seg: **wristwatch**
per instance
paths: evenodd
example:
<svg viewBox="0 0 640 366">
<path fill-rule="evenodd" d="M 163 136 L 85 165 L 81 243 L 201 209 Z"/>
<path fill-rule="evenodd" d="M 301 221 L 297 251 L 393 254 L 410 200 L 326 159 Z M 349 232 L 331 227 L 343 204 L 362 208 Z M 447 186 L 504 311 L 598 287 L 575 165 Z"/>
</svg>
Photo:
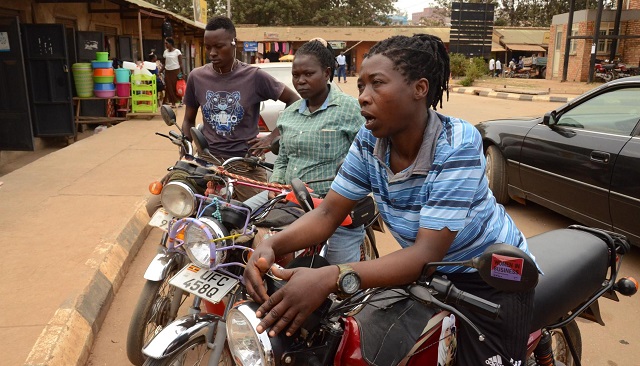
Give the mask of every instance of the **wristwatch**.
<svg viewBox="0 0 640 366">
<path fill-rule="evenodd" d="M 354 271 L 352 267 L 346 264 L 339 264 L 337 266 L 339 270 L 339 275 L 337 281 L 337 285 L 338 291 L 337 295 L 341 298 L 345 298 L 350 296 L 357 292 L 360 288 L 361 280 L 357 272 Z"/>
</svg>

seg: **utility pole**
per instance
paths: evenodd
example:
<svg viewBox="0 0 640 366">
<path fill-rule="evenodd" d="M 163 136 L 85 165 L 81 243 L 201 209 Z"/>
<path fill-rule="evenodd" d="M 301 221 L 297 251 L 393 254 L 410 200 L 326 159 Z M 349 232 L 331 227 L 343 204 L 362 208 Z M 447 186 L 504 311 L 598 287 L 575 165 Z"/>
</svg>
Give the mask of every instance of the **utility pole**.
<svg viewBox="0 0 640 366">
<path fill-rule="evenodd" d="M 230 0 L 227 0 L 227 17 L 231 19 L 231 4 Z"/>
</svg>

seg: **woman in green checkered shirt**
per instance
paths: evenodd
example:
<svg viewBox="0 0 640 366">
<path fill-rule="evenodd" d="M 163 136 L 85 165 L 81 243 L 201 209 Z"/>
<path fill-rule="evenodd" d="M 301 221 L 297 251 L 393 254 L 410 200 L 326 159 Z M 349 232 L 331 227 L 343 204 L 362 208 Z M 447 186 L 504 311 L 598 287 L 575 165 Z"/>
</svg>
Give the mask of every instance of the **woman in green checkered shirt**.
<svg viewBox="0 0 640 366">
<path fill-rule="evenodd" d="M 277 126 L 280 131 L 280 149 L 270 181 L 287 184 L 294 178 L 300 178 L 303 182 L 333 177 L 340 163 L 345 156 L 358 131 L 365 121 L 360 112 L 360 107 L 357 99 L 345 94 L 330 84 L 332 78 L 334 65 L 334 54 L 323 39 L 315 39 L 306 43 L 297 50 L 292 67 L 292 80 L 295 88 L 302 98 L 286 108 L 277 121 Z M 359 247 L 364 238 L 364 226 L 353 228 L 339 227 L 333 236 L 329 239 L 326 257 L 330 263 L 335 264 L 358 261 L 360 257 Z M 322 196 L 328 193 L 332 181 L 309 184 L 315 193 Z M 244 202 L 253 208 L 257 208 L 269 198 L 266 191 Z"/>
</svg>

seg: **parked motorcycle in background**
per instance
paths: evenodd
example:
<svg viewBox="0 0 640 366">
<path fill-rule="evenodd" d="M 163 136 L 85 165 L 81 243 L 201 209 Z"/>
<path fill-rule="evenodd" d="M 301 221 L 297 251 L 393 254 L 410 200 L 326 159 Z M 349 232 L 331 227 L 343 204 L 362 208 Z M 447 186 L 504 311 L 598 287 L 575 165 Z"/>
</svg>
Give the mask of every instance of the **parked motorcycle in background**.
<svg viewBox="0 0 640 366">
<path fill-rule="evenodd" d="M 528 239 L 529 246 L 544 274 L 539 280 L 536 265 L 529 256 L 514 246 L 499 244 L 492 245 L 479 257 L 464 262 L 439 262 L 426 264 L 422 275 L 415 283 L 395 288 L 379 288 L 362 290 L 342 301 L 332 295 L 310 316 L 293 336 L 287 337 L 282 333 L 272 338 L 255 330 L 260 321 L 254 313 L 260 305 L 251 301 L 234 306 L 227 316 L 227 331 L 229 347 L 238 365 L 402 365 L 430 366 L 453 365 L 458 351 L 456 333 L 462 323 L 478 336 L 478 342 L 493 341 L 453 306 L 461 306 L 493 318 L 499 317 L 500 306 L 457 289 L 446 277 L 436 274 L 427 279 L 428 269 L 441 266 L 463 266 L 475 268 L 485 282 L 501 291 L 525 291 L 535 287 L 535 306 L 532 328 L 528 342 L 526 363 L 513 365 L 509 358 L 498 354 L 490 360 L 479 360 L 479 364 L 512 366 L 580 365 L 582 346 L 580 331 L 575 321 L 578 316 L 604 325 L 598 306 L 598 299 L 604 297 L 618 301 L 617 293 L 630 296 L 637 292 L 638 282 L 629 278 L 616 279 L 623 257 L 631 248 L 624 236 L 610 232 L 578 226 L 572 226 L 567 229 L 554 230 Z M 268 293 L 273 294 L 283 283 L 266 275 Z"/>
<path fill-rule="evenodd" d="M 599 78 L 606 82 L 619 78 L 640 75 L 640 68 L 636 66 L 628 66 L 624 63 L 617 59 L 612 61 L 606 60 L 597 60 L 594 69 L 595 73 L 594 74 L 596 78 Z"/>
</svg>

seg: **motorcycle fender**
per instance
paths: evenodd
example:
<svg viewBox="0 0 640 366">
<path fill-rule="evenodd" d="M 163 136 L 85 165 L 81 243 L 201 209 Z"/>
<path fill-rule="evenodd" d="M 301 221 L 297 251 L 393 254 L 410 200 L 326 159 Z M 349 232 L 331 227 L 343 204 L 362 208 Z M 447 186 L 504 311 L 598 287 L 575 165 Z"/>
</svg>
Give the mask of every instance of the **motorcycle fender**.
<svg viewBox="0 0 640 366">
<path fill-rule="evenodd" d="M 605 326 L 605 324 L 601 315 L 601 314 L 598 301 L 595 301 L 586 309 L 578 316 L 580 317 L 591 321 L 599 324 L 603 326 Z"/>
<path fill-rule="evenodd" d="M 145 271 L 144 278 L 151 281 L 158 281 L 162 280 L 166 277 L 169 270 L 174 264 L 177 260 L 177 254 L 165 253 L 158 253 L 153 259 L 148 266 L 147 270 Z"/>
<path fill-rule="evenodd" d="M 216 324 L 220 317 L 212 314 L 200 313 L 202 314 L 188 315 L 184 316 L 175 320 L 154 337 L 142 350 L 145 355 L 154 359 L 161 359 L 169 356 L 175 352 L 183 345 L 195 338 L 205 335 L 210 330 L 209 326 Z"/>
</svg>

